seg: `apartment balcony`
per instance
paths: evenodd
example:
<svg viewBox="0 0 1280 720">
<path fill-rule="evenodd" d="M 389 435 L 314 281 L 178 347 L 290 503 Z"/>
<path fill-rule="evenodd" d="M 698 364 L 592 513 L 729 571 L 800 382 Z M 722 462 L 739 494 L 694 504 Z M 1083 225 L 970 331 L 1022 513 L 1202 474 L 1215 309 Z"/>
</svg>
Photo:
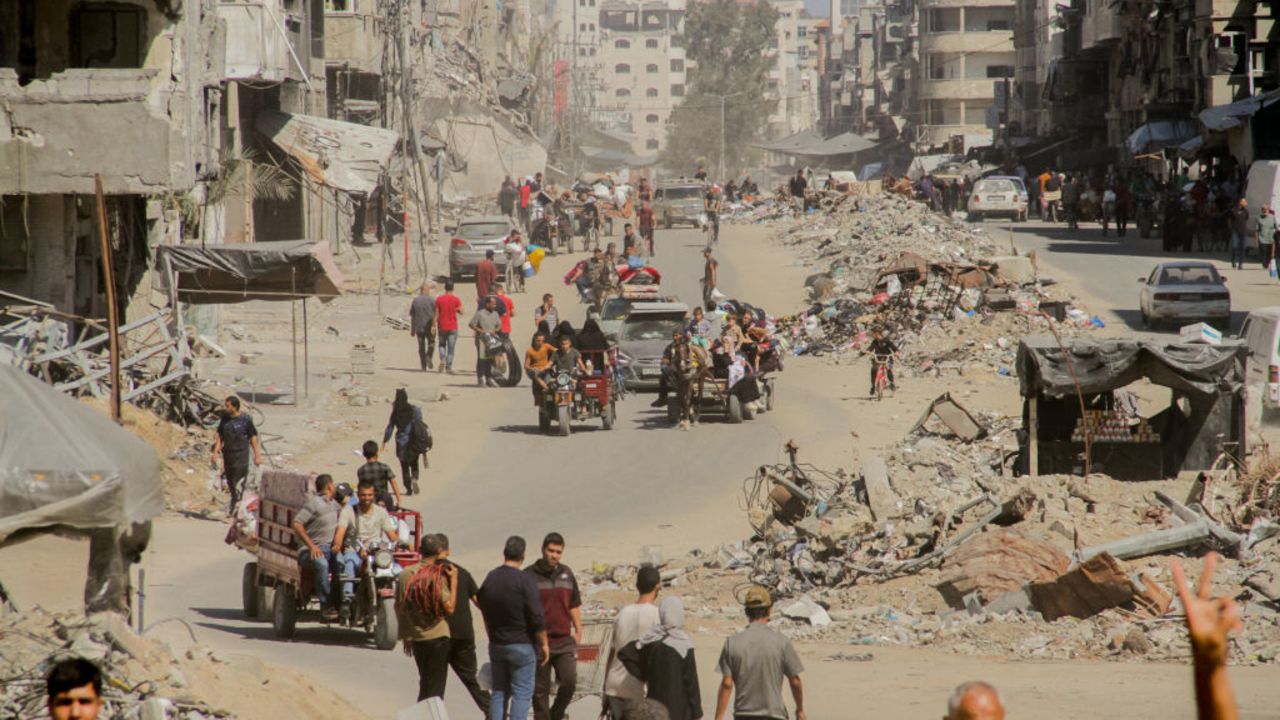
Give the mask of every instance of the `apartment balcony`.
<svg viewBox="0 0 1280 720">
<path fill-rule="evenodd" d="M 352 69 L 370 73 L 381 73 L 382 37 L 382 18 L 372 13 L 359 13 L 326 11 L 325 16 L 325 58 L 327 64 L 347 65 Z"/>
<path fill-rule="evenodd" d="M 952 52 L 956 53 L 975 52 L 1010 52 L 1014 50 L 1013 35 L 1009 30 L 999 30 L 995 31 L 949 32 L 933 32 L 922 35 L 920 39 L 921 52 Z"/>
<path fill-rule="evenodd" d="M 149 194 L 190 187 L 194 180 L 193 171 L 182 152 L 182 128 L 171 126 L 168 115 L 148 101 L 152 85 L 160 71 L 154 68 L 125 69 L 71 68 L 20 87 L 14 68 L 0 68 L 0 106 L 5 107 L 8 121 L 0 124 L 0 166 L 12 171 L 0 173 L 0 194 L 28 193 L 89 194 L 94 192 L 94 173 L 102 173 L 106 194 Z"/>
<path fill-rule="evenodd" d="M 924 80 L 919 82 L 919 100 L 980 100 L 991 101 L 994 94 L 994 85 L 997 79 L 979 78 L 958 78 L 954 79 Z"/>
</svg>

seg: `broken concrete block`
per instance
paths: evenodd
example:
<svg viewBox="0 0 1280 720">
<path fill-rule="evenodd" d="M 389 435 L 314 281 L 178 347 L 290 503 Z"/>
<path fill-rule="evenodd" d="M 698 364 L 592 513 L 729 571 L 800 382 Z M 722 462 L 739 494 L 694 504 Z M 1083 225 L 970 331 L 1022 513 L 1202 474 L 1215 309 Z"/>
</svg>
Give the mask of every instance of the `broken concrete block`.
<svg viewBox="0 0 1280 720">
<path fill-rule="evenodd" d="M 785 617 L 798 620 L 805 620 L 815 627 L 824 627 L 831 624 L 831 618 L 825 609 L 807 596 L 803 596 L 794 602 L 787 605 L 780 610 Z"/>
<path fill-rule="evenodd" d="M 1036 276 L 1035 268 L 1030 258 L 1021 256 L 1004 256 L 991 258 L 996 277 L 1000 280 L 1020 285 L 1027 284 L 1035 282 Z"/>
<path fill-rule="evenodd" d="M 978 591 L 985 604 L 1006 593 L 1020 589 L 1029 582 L 1050 580 L 1064 573 L 1069 565 L 1068 557 L 1052 545 L 1032 538 L 1016 530 L 1000 530 L 982 535 L 961 546 L 945 562 L 940 582 L 935 586 L 949 606 L 955 609 L 965 609 L 964 598 L 972 592 Z"/>
<path fill-rule="evenodd" d="M 1172 597 L 1144 576 L 1140 576 L 1141 588 L 1129 578 L 1120 562 L 1106 552 L 1093 557 L 1071 570 L 1050 581 L 1033 582 L 1028 588 L 1034 608 L 1048 621 L 1067 616 L 1084 619 L 1112 607 L 1136 607 L 1144 616 L 1153 617 L 1161 615 L 1168 609 Z"/>
<path fill-rule="evenodd" d="M 964 408 L 951 397 L 950 393 L 945 393 L 933 401 L 912 429 L 913 433 L 921 430 L 932 417 L 937 417 L 945 427 L 962 440 L 969 442 L 982 438 L 986 435 L 986 429 Z"/>
<path fill-rule="evenodd" d="M 882 522 L 897 514 L 897 496 L 890 485 L 887 466 L 883 457 L 876 455 L 872 455 L 865 460 L 862 467 L 862 476 L 865 486 L 871 511 L 876 522 Z"/>
</svg>

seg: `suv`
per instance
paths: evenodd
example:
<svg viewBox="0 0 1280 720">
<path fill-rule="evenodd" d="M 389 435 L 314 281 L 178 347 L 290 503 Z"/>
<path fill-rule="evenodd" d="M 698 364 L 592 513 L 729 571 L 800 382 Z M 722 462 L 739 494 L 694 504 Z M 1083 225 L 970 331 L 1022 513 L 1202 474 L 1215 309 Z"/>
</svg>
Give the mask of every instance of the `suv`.
<svg viewBox="0 0 1280 720">
<path fill-rule="evenodd" d="M 1005 215 L 1021 222 L 1027 220 L 1028 206 L 1028 196 L 1026 188 L 1022 180 L 1015 176 L 988 176 L 977 181 L 972 190 L 968 203 L 968 212 L 972 219 L 976 221 L 994 215 Z"/>
<path fill-rule="evenodd" d="M 664 351 L 671 342 L 673 331 L 686 328 L 689 308 L 686 304 L 677 302 L 639 302 L 632 305 L 621 326 L 618 345 L 622 361 L 625 389 L 629 391 L 656 390 L 662 377 L 661 360 Z"/>
<path fill-rule="evenodd" d="M 504 247 L 506 239 L 516 227 L 509 217 L 499 215 L 493 216 L 478 216 L 465 219 L 460 222 L 453 232 L 449 250 L 449 266 L 451 278 L 456 281 L 465 276 L 474 277 L 476 266 L 486 255 L 486 251 L 492 249 L 495 253 L 494 261 L 501 274 L 506 264 L 506 255 Z"/>
<path fill-rule="evenodd" d="M 682 181 L 659 185 L 654 191 L 654 200 L 653 207 L 656 218 L 660 219 L 664 227 L 669 229 L 676 224 L 687 224 L 696 228 L 699 224 L 699 219 L 704 210 L 704 198 L 707 186 L 697 181 Z"/>
</svg>

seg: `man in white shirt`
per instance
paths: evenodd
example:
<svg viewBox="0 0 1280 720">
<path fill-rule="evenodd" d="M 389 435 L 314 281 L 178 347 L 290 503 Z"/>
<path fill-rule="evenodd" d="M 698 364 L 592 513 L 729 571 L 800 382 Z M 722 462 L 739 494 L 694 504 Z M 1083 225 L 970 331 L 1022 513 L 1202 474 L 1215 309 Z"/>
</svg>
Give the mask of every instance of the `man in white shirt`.
<svg viewBox="0 0 1280 720">
<path fill-rule="evenodd" d="M 659 624 L 659 611 L 656 601 L 661 583 L 659 570 L 651 565 L 645 565 L 639 569 L 636 582 L 638 597 L 635 603 L 622 607 L 615 621 L 607 671 L 604 687 L 605 709 L 610 716 L 616 720 L 624 717 L 628 702 L 643 700 L 645 696 L 645 683 L 629 673 L 617 656 L 619 649 L 634 641 Z"/>
<path fill-rule="evenodd" d="M 341 567 L 341 575 L 354 578 L 359 575 L 360 564 L 368 554 L 368 549 L 375 543 L 383 542 L 383 537 L 392 544 L 399 541 L 398 525 L 384 507 L 375 503 L 376 489 L 372 481 L 360 481 L 357 490 L 358 503 L 355 507 L 347 506 L 342 509 L 338 517 L 338 525 L 332 546 L 342 548 L 342 554 L 338 557 Z M 354 581 L 345 581 L 342 590 L 343 611 L 347 609 L 354 595 Z"/>
</svg>

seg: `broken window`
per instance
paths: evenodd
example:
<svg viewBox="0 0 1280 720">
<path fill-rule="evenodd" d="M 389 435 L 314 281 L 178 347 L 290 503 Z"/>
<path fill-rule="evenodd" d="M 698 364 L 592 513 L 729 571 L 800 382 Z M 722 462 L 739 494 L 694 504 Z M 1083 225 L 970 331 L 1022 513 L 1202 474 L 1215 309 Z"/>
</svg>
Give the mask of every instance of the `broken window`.
<svg viewBox="0 0 1280 720">
<path fill-rule="evenodd" d="M 659 91 L 655 88 L 648 88 L 646 91 L 646 96 L 649 98 L 657 98 L 659 95 Z"/>
<path fill-rule="evenodd" d="M 28 270 L 29 250 L 29 218 L 27 214 L 27 198 L 17 195 L 0 197 L 0 271 L 24 271 Z"/>
<path fill-rule="evenodd" d="M 625 39 L 619 39 L 614 42 L 615 49 L 630 49 L 630 41 Z"/>
<path fill-rule="evenodd" d="M 325 12 L 342 13 L 353 13 L 357 12 L 357 4 L 358 0 L 324 0 L 325 8 Z"/>
<path fill-rule="evenodd" d="M 646 73 L 657 73 L 659 70 L 659 66 L 655 63 L 651 63 L 646 65 Z"/>
<path fill-rule="evenodd" d="M 646 40 L 646 48 L 651 49 L 657 49 L 659 46 L 659 41 L 653 38 Z"/>
<path fill-rule="evenodd" d="M 651 124 L 655 124 L 659 122 L 659 116 L 656 114 L 648 114 L 646 117 L 646 122 Z"/>
<path fill-rule="evenodd" d="M 646 141 L 646 148 L 652 150 L 659 149 L 660 144 L 658 140 L 654 138 L 651 138 Z"/>
<path fill-rule="evenodd" d="M 625 63 L 619 63 L 615 65 L 615 74 L 630 74 L 630 66 Z"/>
<path fill-rule="evenodd" d="M 671 87 L 671 95 L 674 97 L 684 97 L 684 84 L 673 84 Z"/>
<path fill-rule="evenodd" d="M 671 59 L 670 62 L 670 72 L 684 72 L 684 63 L 682 59 Z"/>
<path fill-rule="evenodd" d="M 70 63 L 72 67 L 105 68 L 141 68 L 145 55 L 144 33 L 146 26 L 146 11 L 142 7 L 110 3 L 86 3 L 75 8 L 71 13 L 70 32 Z M 41 54 L 37 47 L 37 55 Z"/>
<path fill-rule="evenodd" d="M 988 65 L 986 68 L 986 78 L 1009 78 L 1014 76 L 1014 68 L 1010 65 Z"/>
<path fill-rule="evenodd" d="M 623 88 L 619 88 L 615 90 L 615 96 L 621 98 L 629 97 L 631 93 L 629 89 Z"/>
</svg>

